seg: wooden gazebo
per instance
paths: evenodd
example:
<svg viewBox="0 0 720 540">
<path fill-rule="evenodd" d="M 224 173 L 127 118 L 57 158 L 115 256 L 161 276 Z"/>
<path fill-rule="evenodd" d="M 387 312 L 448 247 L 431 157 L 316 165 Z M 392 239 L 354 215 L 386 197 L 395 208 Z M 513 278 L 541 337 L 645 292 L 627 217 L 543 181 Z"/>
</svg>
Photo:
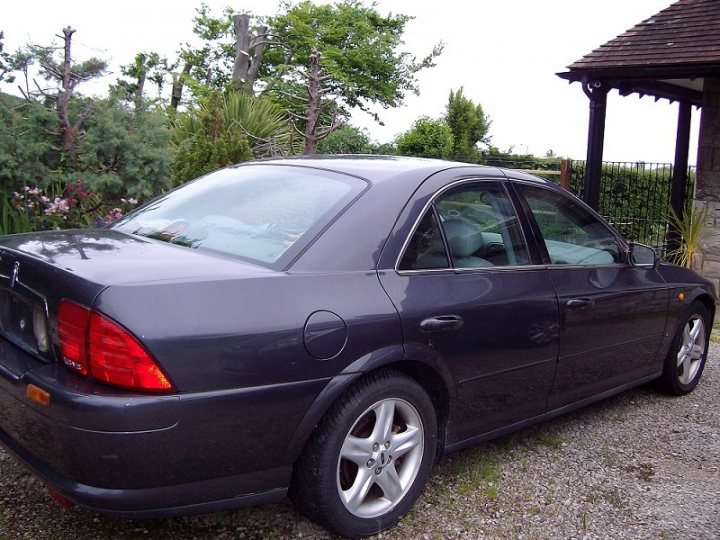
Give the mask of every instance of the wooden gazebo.
<svg viewBox="0 0 720 540">
<path fill-rule="evenodd" d="M 720 0 L 680 0 L 667 8 L 589 53 L 569 66 L 567 71 L 557 75 L 572 82 L 580 82 L 590 101 L 590 109 L 584 198 L 593 208 L 598 208 L 599 201 L 605 119 L 608 92 L 614 88 L 622 95 L 638 94 L 679 103 L 671 205 L 678 215 L 682 215 L 685 202 L 692 106 L 702 107 L 701 130 L 698 157 L 698 176 L 695 199 L 720 201 Z"/>
</svg>

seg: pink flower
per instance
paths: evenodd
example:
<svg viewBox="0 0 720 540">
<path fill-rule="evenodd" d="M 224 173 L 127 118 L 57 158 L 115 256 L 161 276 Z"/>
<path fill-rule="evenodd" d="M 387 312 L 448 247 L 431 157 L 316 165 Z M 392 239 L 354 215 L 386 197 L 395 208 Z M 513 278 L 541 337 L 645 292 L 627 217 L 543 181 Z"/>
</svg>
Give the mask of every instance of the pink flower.
<svg viewBox="0 0 720 540">
<path fill-rule="evenodd" d="M 66 214 L 69 210 L 69 205 L 67 200 L 56 197 L 52 203 L 45 209 L 44 213 L 47 215 L 61 215 Z"/>
<path fill-rule="evenodd" d="M 122 209 L 118 208 L 112 208 L 107 214 L 104 219 L 104 224 L 108 225 L 114 222 L 123 217 Z"/>
</svg>

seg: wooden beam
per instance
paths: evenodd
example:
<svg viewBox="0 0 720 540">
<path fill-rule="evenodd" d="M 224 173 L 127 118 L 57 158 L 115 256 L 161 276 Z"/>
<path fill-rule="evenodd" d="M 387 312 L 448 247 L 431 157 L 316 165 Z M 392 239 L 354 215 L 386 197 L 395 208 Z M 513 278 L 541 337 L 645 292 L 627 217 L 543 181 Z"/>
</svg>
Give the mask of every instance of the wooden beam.
<svg viewBox="0 0 720 540">
<path fill-rule="evenodd" d="M 583 199 L 593 210 L 599 210 L 600 186 L 604 141 L 605 121 L 606 117 L 607 95 L 611 87 L 605 81 L 592 81 L 584 84 L 583 89 L 590 100 L 589 111 L 588 142 L 587 146 L 586 171 L 584 185 Z"/>
</svg>

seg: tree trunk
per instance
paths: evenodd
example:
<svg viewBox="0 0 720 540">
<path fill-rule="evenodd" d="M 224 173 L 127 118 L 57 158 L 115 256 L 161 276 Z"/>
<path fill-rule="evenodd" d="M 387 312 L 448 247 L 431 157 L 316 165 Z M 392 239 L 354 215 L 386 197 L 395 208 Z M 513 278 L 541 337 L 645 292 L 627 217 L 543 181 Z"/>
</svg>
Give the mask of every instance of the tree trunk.
<svg viewBox="0 0 720 540">
<path fill-rule="evenodd" d="M 172 87 L 170 107 L 171 110 L 175 111 L 181 102 L 183 90 L 186 78 L 188 77 L 193 67 L 193 63 L 186 62 L 184 66 L 181 74 L 175 76 Z"/>
<path fill-rule="evenodd" d="M 73 162 L 76 155 L 75 143 L 77 136 L 77 132 L 70 123 L 68 107 L 70 99 L 75 83 L 72 78 L 71 63 L 71 42 L 72 36 L 75 30 L 69 27 L 63 28 L 64 42 L 64 56 L 61 73 L 62 75 L 61 88 L 57 95 L 57 109 L 60 126 L 60 133 L 62 138 L 63 148 L 69 155 Z"/>
<path fill-rule="evenodd" d="M 255 82 L 266 46 L 266 39 L 267 27 L 261 27 L 258 35 L 254 36 L 250 35 L 250 17 L 246 14 L 234 14 L 233 19 L 233 26 L 236 38 L 236 50 L 232 78 L 233 86 L 238 90 L 247 94 L 252 94 L 254 82 Z"/>
<path fill-rule="evenodd" d="M 308 94 L 306 114 L 305 145 L 304 154 L 307 155 L 315 154 L 317 151 L 318 135 L 317 131 L 321 110 L 319 87 L 320 83 L 320 66 L 319 62 L 320 54 L 315 48 L 310 57 L 310 68 L 308 74 L 308 81 L 307 90 Z"/>
<path fill-rule="evenodd" d="M 136 111 L 140 111 L 144 109 L 144 98 L 143 100 L 144 86 L 146 81 L 147 73 L 145 66 L 144 65 L 138 76 L 136 93 L 134 97 L 134 102 Z"/>
</svg>

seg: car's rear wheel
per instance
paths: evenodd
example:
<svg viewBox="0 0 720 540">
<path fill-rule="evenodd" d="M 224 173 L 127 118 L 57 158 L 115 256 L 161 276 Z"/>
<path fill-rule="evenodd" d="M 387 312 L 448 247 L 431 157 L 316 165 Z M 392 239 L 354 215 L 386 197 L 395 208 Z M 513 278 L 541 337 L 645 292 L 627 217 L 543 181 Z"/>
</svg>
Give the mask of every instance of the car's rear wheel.
<svg viewBox="0 0 720 540">
<path fill-rule="evenodd" d="M 311 519 L 344 536 L 354 537 L 372 534 L 391 526 L 408 511 L 422 491 L 434 460 L 437 442 L 437 421 L 431 400 L 422 387 L 412 378 L 394 371 L 383 371 L 365 376 L 335 403 L 316 429 L 296 466 L 290 494 L 297 507 Z"/>
<path fill-rule="evenodd" d="M 688 308 L 679 323 L 670 349 L 665 361 L 663 373 L 660 380 L 661 387 L 666 391 L 674 395 L 683 395 L 692 391 L 700 380 L 706 360 L 708 350 L 709 336 L 711 329 L 711 317 L 706 307 L 699 302 L 694 302 Z"/>
</svg>

